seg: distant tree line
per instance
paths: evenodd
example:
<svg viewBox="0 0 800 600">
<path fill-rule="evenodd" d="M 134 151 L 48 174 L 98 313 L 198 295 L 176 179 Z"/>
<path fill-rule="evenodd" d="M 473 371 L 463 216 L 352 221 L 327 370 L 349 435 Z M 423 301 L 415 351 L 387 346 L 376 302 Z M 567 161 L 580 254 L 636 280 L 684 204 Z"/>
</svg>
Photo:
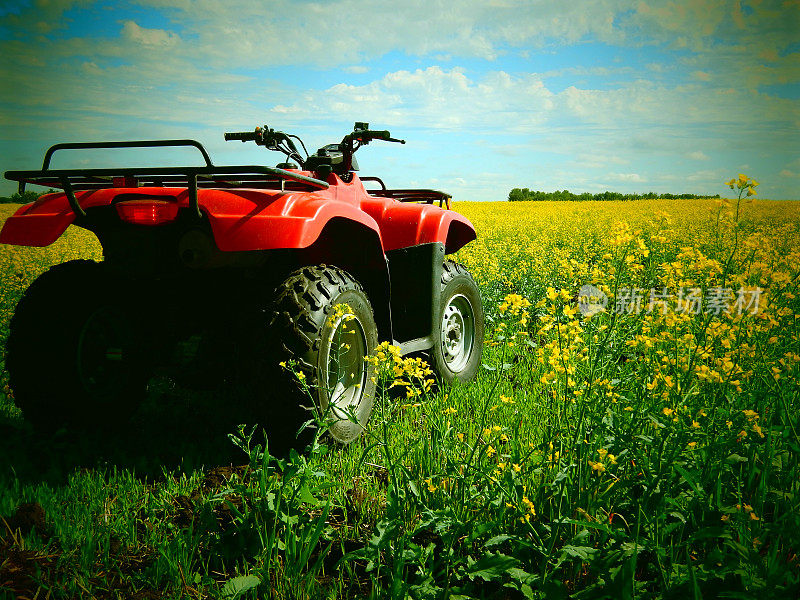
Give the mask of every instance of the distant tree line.
<svg viewBox="0 0 800 600">
<path fill-rule="evenodd" d="M 634 193 L 623 193 L 607 191 L 595 194 L 589 193 L 574 194 L 567 190 L 550 192 L 537 191 L 526 188 L 513 188 L 509 194 L 508 200 L 512 202 L 521 201 L 606 201 L 629 200 L 664 199 L 719 198 L 719 194 L 711 196 L 696 194 L 677 194 L 648 192 L 640 194 Z"/>
<path fill-rule="evenodd" d="M 16 192 L 9 197 L 4 197 L 0 196 L 0 204 L 11 203 L 25 204 L 36 201 L 41 195 L 55 191 L 51 189 L 46 192 L 42 192 L 26 191 L 22 194 Z"/>
</svg>

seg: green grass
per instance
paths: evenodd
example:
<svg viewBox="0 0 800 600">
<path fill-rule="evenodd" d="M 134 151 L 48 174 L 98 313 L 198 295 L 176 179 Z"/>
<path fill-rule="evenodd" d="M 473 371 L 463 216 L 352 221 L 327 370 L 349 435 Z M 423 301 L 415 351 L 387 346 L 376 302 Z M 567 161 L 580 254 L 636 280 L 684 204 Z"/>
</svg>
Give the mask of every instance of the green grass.
<svg viewBox="0 0 800 600">
<path fill-rule="evenodd" d="M 168 388 L 154 390 L 129 427 L 112 433 L 62 434 L 44 441 L 31 432 L 8 398 L 0 399 L 0 512 L 11 526 L 0 532 L 0 588 L 9 596 L 125 598 L 716 598 L 793 598 L 800 592 L 800 489 L 798 270 L 791 249 L 800 232 L 795 215 L 791 236 L 759 246 L 776 224 L 731 225 L 738 235 L 721 240 L 710 227 L 703 236 L 659 241 L 657 224 L 641 233 L 586 229 L 582 239 L 557 239 L 556 260 L 540 270 L 519 275 L 520 256 L 499 257 L 497 279 L 480 279 L 488 317 L 485 364 L 474 383 L 425 390 L 424 377 L 404 376 L 408 386 L 391 386 L 395 377 L 387 373 L 366 435 L 345 448 L 316 442 L 306 453 L 271 456 L 259 431 L 237 427 L 248 418 L 220 397 Z M 702 313 L 688 320 L 646 313 L 618 315 L 608 311 L 586 320 L 575 313 L 574 292 L 589 279 L 613 292 L 627 285 L 666 287 L 672 277 L 706 289 L 732 282 L 770 287 L 770 303 L 760 314 L 741 318 Z M 10 262 L 2 278 L 13 278 L 20 262 Z M 705 258 L 680 249 L 688 244 L 703 250 Z M 17 296 L 4 299 L 7 315 Z"/>
</svg>

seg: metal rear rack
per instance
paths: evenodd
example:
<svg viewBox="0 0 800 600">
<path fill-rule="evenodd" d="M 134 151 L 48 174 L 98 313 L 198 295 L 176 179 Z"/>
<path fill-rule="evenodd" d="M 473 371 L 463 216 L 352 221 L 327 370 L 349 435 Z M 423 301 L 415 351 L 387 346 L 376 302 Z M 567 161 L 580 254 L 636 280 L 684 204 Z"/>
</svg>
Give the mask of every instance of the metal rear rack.
<svg viewBox="0 0 800 600">
<path fill-rule="evenodd" d="M 438 201 L 440 207 L 445 207 L 450 210 L 450 201 L 452 196 L 440 191 L 428 189 L 387 189 L 385 185 L 381 179 L 377 177 L 360 177 L 361 181 L 373 181 L 379 183 L 382 189 L 376 190 L 365 190 L 372 196 L 383 197 L 395 199 L 401 202 L 417 202 L 431 204 Z"/>
<path fill-rule="evenodd" d="M 6 171 L 5 178 L 19 183 L 19 192 L 24 194 L 26 183 L 65 190 L 69 204 L 76 216 L 84 217 L 85 213 L 75 197 L 75 191 L 118 187 L 156 186 L 161 187 L 187 187 L 189 194 L 189 201 L 192 212 L 200 216 L 197 194 L 197 188 L 237 188 L 246 187 L 291 190 L 326 189 L 330 186 L 323 181 L 281 169 L 258 165 L 214 166 L 203 146 L 195 140 L 145 140 L 141 141 L 80 143 L 69 143 L 57 144 L 49 148 L 45 155 L 42 169 L 37 171 Z M 54 170 L 48 168 L 53 154 L 58 150 L 71 149 L 138 148 L 140 147 L 192 146 L 200 151 L 206 164 L 202 166 L 170 167 L 143 167 L 131 168 L 121 167 L 94 169 L 68 169 Z"/>
</svg>

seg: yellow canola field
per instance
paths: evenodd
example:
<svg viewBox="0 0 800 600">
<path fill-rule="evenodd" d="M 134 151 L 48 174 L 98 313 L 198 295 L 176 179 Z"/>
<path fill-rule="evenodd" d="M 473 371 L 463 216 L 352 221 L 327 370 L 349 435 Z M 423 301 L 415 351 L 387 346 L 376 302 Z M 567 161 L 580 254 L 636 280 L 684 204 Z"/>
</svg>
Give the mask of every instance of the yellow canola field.
<svg viewBox="0 0 800 600">
<path fill-rule="evenodd" d="M 454 202 L 452 208 L 470 218 L 478 232 L 478 238 L 456 254 L 457 259 L 466 264 L 478 281 L 485 286 L 500 285 L 509 290 L 532 281 L 577 284 L 594 268 L 599 279 L 607 275 L 611 259 L 602 257 L 616 249 L 616 237 L 625 226 L 669 254 L 669 250 L 689 246 L 708 250 L 712 242 L 719 251 L 733 242 L 733 225 L 735 201 L 705 200 L 652 200 L 648 201 L 580 202 L 520 202 L 516 203 Z M 741 200 L 740 221 L 748 239 L 748 247 L 754 246 L 760 258 L 777 268 L 785 268 L 788 256 L 798 245 L 800 234 L 800 201 L 753 201 Z"/>
<path fill-rule="evenodd" d="M 572 402 L 607 385 L 606 397 L 616 402 L 623 387 L 629 392 L 640 385 L 653 400 L 661 398 L 664 415 L 685 406 L 692 397 L 701 407 L 729 393 L 738 394 L 742 409 L 758 416 L 758 411 L 774 409 L 773 400 L 766 400 L 794 378 L 800 359 L 800 321 L 797 296 L 800 285 L 800 206 L 798 202 L 742 201 L 718 200 L 560 203 L 554 202 L 502 204 L 460 203 L 453 207 L 472 219 L 479 233 L 478 239 L 457 253 L 482 287 L 487 313 L 496 327 L 489 328 L 488 345 L 534 357 L 536 380 Z M 592 285 L 602 305 L 580 295 L 583 287 Z M 752 394 L 766 401 L 758 407 L 749 405 L 742 394 Z M 752 429 L 762 435 L 757 422 L 751 418 Z M 636 367 L 625 363 L 636 356 Z M 724 421 L 731 428 L 728 409 Z"/>
</svg>

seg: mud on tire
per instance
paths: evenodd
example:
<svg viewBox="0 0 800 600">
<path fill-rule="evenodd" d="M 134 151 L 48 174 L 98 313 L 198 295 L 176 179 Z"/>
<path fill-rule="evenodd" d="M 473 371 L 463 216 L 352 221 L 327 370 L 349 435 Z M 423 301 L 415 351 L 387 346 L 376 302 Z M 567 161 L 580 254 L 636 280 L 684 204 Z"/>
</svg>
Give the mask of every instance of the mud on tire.
<svg viewBox="0 0 800 600">
<path fill-rule="evenodd" d="M 284 434 L 297 432 L 298 425 L 312 418 L 307 406 L 312 400 L 319 415 L 327 421 L 329 436 L 341 443 L 348 443 L 359 436 L 371 413 L 375 390 L 371 366 L 363 358 L 372 353 L 378 342 L 377 329 L 369 300 L 359 283 L 343 270 L 332 266 L 320 265 L 305 267 L 289 275 L 277 289 L 269 329 L 277 347 L 270 355 L 273 373 L 280 362 L 294 365 L 294 370 L 301 374 L 302 383 L 285 370 L 278 372 L 277 381 L 288 393 L 271 410 L 273 420 L 283 421 Z M 357 422 L 350 420 L 347 415 L 351 413 Z M 277 423 L 272 422 L 270 429 L 275 430 Z M 344 304 L 351 310 L 343 310 Z"/>
<path fill-rule="evenodd" d="M 105 264 L 86 260 L 74 260 L 53 267 L 33 282 L 20 300 L 11 322 L 6 349 L 6 365 L 15 402 L 29 421 L 40 430 L 50 431 L 67 424 L 81 428 L 113 424 L 129 417 L 144 397 L 148 376 L 143 364 L 136 324 L 129 320 L 130 311 L 124 306 L 123 279 Z"/>
<path fill-rule="evenodd" d="M 449 260 L 444 262 L 441 281 L 440 313 L 434 332 L 434 348 L 430 351 L 433 369 L 441 381 L 450 382 L 457 380 L 467 382 L 475 376 L 481 363 L 484 333 L 484 315 L 479 290 L 473 278 L 463 265 Z"/>
</svg>

